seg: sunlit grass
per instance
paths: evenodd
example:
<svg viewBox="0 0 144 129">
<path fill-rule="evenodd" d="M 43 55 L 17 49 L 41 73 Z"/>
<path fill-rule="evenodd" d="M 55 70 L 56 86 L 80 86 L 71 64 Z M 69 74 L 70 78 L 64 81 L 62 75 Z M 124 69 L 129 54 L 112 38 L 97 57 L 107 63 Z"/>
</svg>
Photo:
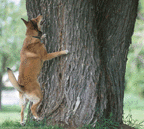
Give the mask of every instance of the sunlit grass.
<svg viewBox="0 0 144 129">
<path fill-rule="evenodd" d="M 141 97 L 135 94 L 129 93 L 125 93 L 124 98 L 124 110 L 128 110 L 132 109 L 130 110 L 134 109 L 139 110 L 143 110 L 144 112 L 144 99 Z"/>
<path fill-rule="evenodd" d="M 21 109 L 19 105 L 10 105 L 12 106 L 8 105 L 10 106 L 2 106 L 2 110 L 0 112 L 0 124 L 1 124 L 6 121 L 20 121 L 20 113 Z M 26 108 L 25 114 L 25 118 L 26 116 L 27 112 L 26 114 L 27 110 Z"/>
<path fill-rule="evenodd" d="M 124 97 L 124 119 L 124 123 L 129 124 L 129 125 L 137 128 L 138 129 L 144 129 L 144 111 L 144 99 L 140 98 L 140 97 L 133 94 L 127 93 L 126 93 Z M 13 127 L 14 128 L 19 128 L 22 126 L 19 124 L 20 118 L 20 110 L 21 110 L 19 105 L 14 105 L 16 106 L 4 106 L 2 107 L 3 109 L 4 110 L 0 111 L 0 128 L 2 128 L 1 124 L 2 125 L 3 123 L 3 127 L 6 127 L 8 129 Z M 41 129 L 48 128 L 54 128 L 51 126 L 47 127 L 45 123 L 44 127 L 41 123 L 30 122 L 30 124 L 25 127 L 21 127 L 24 128 L 29 128 L 40 125 L 39 126 L 39 128 L 43 128 Z M 27 109 L 25 113 L 25 119 L 27 114 Z M 56 125 L 55 128 L 58 128 Z"/>
<path fill-rule="evenodd" d="M 128 110 L 124 110 L 124 118 L 123 119 L 124 123 L 128 125 L 137 129 L 144 129 L 144 120 L 143 116 L 144 114 L 142 110 L 138 110 L 134 109 L 133 110 L 129 110 L 128 112 Z"/>
<path fill-rule="evenodd" d="M 123 119 L 125 123 L 131 125 L 129 126 L 134 126 L 136 128 L 140 129 L 144 129 L 144 116 L 143 118 L 144 114 L 144 99 L 139 96 L 129 93 L 125 93 L 124 100 L 124 116 L 123 114 L 124 118 Z"/>
<path fill-rule="evenodd" d="M 20 113 L 14 112 L 13 113 L 11 112 L 4 113 L 0 112 L 0 124 L 1 124 L 6 121 L 8 120 L 13 121 L 20 121 Z"/>
</svg>

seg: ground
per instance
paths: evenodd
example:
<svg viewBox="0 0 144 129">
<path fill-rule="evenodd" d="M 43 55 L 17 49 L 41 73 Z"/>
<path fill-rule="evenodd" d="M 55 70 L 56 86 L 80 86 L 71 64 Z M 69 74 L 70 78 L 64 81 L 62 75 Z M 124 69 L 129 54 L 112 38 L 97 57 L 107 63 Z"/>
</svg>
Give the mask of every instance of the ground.
<svg viewBox="0 0 144 129">
<path fill-rule="evenodd" d="M 123 124 L 121 125 L 120 126 L 118 129 L 136 129 L 125 124 Z"/>
</svg>

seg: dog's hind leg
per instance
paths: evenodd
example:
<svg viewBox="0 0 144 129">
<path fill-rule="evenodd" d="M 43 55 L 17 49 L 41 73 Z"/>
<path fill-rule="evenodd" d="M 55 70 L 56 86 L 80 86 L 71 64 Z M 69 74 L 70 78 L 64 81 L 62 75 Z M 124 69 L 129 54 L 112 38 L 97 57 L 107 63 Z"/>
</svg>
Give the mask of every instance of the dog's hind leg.
<svg viewBox="0 0 144 129">
<path fill-rule="evenodd" d="M 42 118 L 38 117 L 37 112 L 37 108 L 41 101 L 41 99 L 39 99 L 39 101 L 35 103 L 34 102 L 31 108 L 31 111 L 34 117 L 34 119 L 38 120 L 42 120 Z"/>
<path fill-rule="evenodd" d="M 25 125 L 24 118 L 24 111 L 26 107 L 29 100 L 27 99 L 20 93 L 19 96 L 20 96 L 20 100 L 21 104 L 20 102 L 21 106 L 21 119 L 20 123 L 23 127 Z"/>
<path fill-rule="evenodd" d="M 33 102 L 33 105 L 31 107 L 31 111 L 33 115 L 36 120 L 42 120 L 42 119 L 38 117 L 37 112 L 37 108 L 40 103 L 41 102 L 43 97 L 42 96 L 41 90 L 39 84 L 37 83 L 32 83 L 36 85 L 35 86 L 37 85 L 37 89 L 26 95 L 26 96 L 29 100 L 29 101 Z"/>
<path fill-rule="evenodd" d="M 24 112 L 26 107 L 29 100 L 28 99 L 24 100 L 27 102 L 23 105 L 21 105 L 21 125 L 24 126 L 25 125 L 24 116 Z"/>
</svg>

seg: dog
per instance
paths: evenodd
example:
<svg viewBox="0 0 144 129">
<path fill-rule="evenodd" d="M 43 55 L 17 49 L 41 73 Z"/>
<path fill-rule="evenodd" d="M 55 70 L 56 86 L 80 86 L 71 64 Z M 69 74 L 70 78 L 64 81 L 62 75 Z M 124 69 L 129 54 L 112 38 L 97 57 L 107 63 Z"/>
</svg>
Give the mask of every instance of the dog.
<svg viewBox="0 0 144 129">
<path fill-rule="evenodd" d="M 28 102 L 30 101 L 34 103 L 33 104 L 31 107 L 31 111 L 33 115 L 36 120 L 42 120 L 42 118 L 37 115 L 37 108 L 38 106 L 41 102 L 43 98 L 42 92 L 38 81 L 37 78 L 40 72 L 44 61 L 52 59 L 59 56 L 68 54 L 68 50 L 60 51 L 51 53 L 47 53 L 47 52 L 43 43 L 41 43 L 41 39 L 45 38 L 47 34 L 43 34 L 42 36 L 41 27 L 44 22 L 42 15 L 40 15 L 35 18 L 33 18 L 29 21 L 27 21 L 22 18 L 23 21 L 26 26 L 27 30 L 26 31 L 26 37 L 24 41 L 23 46 L 20 53 L 20 62 L 19 73 L 18 82 L 16 79 L 11 69 L 9 68 L 7 68 L 8 75 L 9 79 L 15 88 L 19 91 L 19 95 L 21 108 L 21 119 L 20 123 L 21 125 L 25 125 L 24 118 L 24 111 Z"/>
</svg>

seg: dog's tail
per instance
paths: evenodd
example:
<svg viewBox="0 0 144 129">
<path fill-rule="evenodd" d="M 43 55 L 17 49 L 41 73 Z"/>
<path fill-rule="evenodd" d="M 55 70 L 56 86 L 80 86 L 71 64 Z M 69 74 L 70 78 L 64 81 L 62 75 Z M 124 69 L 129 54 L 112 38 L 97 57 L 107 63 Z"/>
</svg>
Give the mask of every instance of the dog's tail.
<svg viewBox="0 0 144 129">
<path fill-rule="evenodd" d="M 19 91 L 23 93 L 24 92 L 23 88 L 19 85 L 11 69 L 9 68 L 7 68 L 8 76 L 10 81 L 14 87 L 15 88 Z"/>
</svg>

